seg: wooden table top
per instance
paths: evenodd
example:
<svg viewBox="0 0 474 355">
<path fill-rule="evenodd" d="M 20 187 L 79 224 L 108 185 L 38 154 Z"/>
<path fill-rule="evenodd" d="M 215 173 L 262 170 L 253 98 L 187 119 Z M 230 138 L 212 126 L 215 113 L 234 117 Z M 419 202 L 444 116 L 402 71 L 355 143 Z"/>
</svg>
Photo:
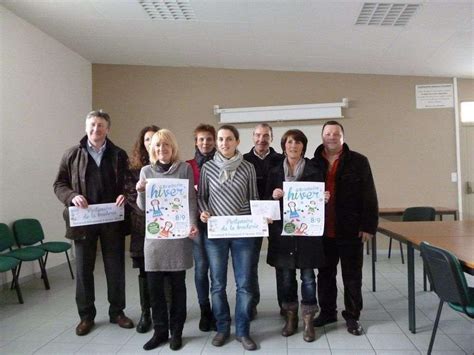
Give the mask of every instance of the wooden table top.
<svg viewBox="0 0 474 355">
<path fill-rule="evenodd" d="M 406 208 L 398 207 L 394 207 L 392 208 L 379 208 L 379 215 L 383 216 L 386 215 L 393 215 L 391 216 L 398 215 L 402 215 Z M 437 206 L 439 207 L 433 207 L 435 210 L 437 214 L 453 214 L 457 213 L 457 209 L 453 208 L 441 207 Z"/>
<path fill-rule="evenodd" d="M 401 241 L 412 243 L 415 248 L 418 248 L 421 242 L 425 241 L 433 245 L 447 250 L 456 255 L 463 265 L 471 270 L 474 270 L 474 221 L 444 221 L 422 222 L 379 222 L 378 231 L 386 235 Z"/>
</svg>

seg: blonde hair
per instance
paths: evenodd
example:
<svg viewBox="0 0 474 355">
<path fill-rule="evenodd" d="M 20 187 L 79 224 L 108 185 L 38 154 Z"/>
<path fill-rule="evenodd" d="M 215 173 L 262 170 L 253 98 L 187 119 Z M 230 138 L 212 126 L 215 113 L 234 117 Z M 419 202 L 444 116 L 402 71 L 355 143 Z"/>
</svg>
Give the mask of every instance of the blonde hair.
<svg viewBox="0 0 474 355">
<path fill-rule="evenodd" d="M 149 156 L 151 164 L 156 164 L 158 160 L 155 152 L 154 147 L 160 142 L 164 142 L 168 143 L 171 147 L 172 151 L 171 161 L 169 162 L 173 163 L 179 159 L 178 146 L 176 138 L 174 134 L 170 130 L 166 129 L 161 129 L 155 133 L 152 137 L 151 142 L 149 149 Z"/>
</svg>

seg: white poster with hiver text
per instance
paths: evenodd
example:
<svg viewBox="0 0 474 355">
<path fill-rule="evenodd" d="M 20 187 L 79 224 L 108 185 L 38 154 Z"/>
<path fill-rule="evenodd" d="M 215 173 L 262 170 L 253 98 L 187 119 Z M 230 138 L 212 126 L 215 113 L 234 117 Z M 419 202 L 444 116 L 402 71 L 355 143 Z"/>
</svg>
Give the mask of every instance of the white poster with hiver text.
<svg viewBox="0 0 474 355">
<path fill-rule="evenodd" d="M 146 190 L 146 238 L 153 239 L 175 239 L 188 237 L 190 230 L 189 205 L 189 199 L 188 192 L 189 180 L 185 179 L 169 179 L 160 178 L 156 179 L 147 179 Z"/>
<path fill-rule="evenodd" d="M 325 209 L 324 192 L 325 184 L 320 182 L 283 182 L 283 189 L 284 193 L 283 202 L 283 226 L 282 235 L 311 236 L 322 236 L 324 231 L 324 223 Z"/>
</svg>

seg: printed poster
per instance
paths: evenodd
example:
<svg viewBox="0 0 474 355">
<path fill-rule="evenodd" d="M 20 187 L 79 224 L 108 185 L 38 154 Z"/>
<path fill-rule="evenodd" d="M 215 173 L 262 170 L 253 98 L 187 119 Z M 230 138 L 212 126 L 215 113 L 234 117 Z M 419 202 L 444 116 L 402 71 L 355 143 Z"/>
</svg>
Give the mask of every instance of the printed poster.
<svg viewBox="0 0 474 355">
<path fill-rule="evenodd" d="M 105 203 L 101 204 L 93 204 L 88 206 L 88 208 L 82 208 L 74 206 L 69 207 L 69 218 L 70 226 L 72 227 L 98 224 L 116 222 L 124 220 L 124 206 L 118 206 L 114 203 Z"/>
<path fill-rule="evenodd" d="M 254 215 L 261 215 L 265 217 L 270 218 L 273 220 L 281 220 L 280 212 L 280 208 L 279 201 L 269 200 L 250 200 L 251 214 Z"/>
<path fill-rule="evenodd" d="M 189 182 L 187 179 L 171 179 L 159 178 L 157 179 L 147 179 L 146 190 L 146 238 L 151 239 L 176 239 L 188 237 L 190 229 L 189 206 L 188 186 Z"/>
<path fill-rule="evenodd" d="M 283 202 L 283 226 L 282 235 L 286 235 L 295 236 L 299 235 L 304 236 L 322 236 L 324 231 L 324 221 L 325 211 L 324 192 L 325 184 L 320 182 L 283 182 L 284 199 Z"/>
<path fill-rule="evenodd" d="M 214 216 L 208 219 L 207 225 L 208 229 L 208 238 L 231 238 L 254 237 L 261 237 L 265 236 L 268 237 L 268 225 L 265 218 L 261 215 L 257 216 L 249 215 L 240 215 L 236 216 Z"/>
</svg>

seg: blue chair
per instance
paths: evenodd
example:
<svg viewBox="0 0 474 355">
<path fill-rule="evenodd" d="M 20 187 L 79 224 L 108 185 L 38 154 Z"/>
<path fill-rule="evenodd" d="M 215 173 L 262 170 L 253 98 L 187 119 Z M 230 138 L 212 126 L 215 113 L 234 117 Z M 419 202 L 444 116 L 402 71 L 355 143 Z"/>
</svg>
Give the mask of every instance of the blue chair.
<svg viewBox="0 0 474 355">
<path fill-rule="evenodd" d="M 47 253 L 42 249 L 34 246 L 15 249 L 13 249 L 15 242 L 13 234 L 8 226 L 4 223 L 0 223 L 0 251 L 0 255 L 14 258 L 19 260 L 19 264 L 16 268 L 15 274 L 11 284 L 11 289 L 16 288 L 19 281 L 19 277 L 21 269 L 22 263 L 30 261 L 38 261 L 40 268 L 43 281 L 46 289 L 49 290 L 50 288 L 49 282 L 43 260 L 43 256 Z M 6 250 L 10 250 L 7 252 L 1 253 Z"/>
<path fill-rule="evenodd" d="M 28 218 L 26 219 L 22 219 L 16 220 L 13 224 L 13 228 L 16 241 L 19 246 L 30 246 L 34 245 L 44 250 L 46 253 L 44 261 L 45 268 L 49 253 L 65 253 L 71 276 L 74 280 L 74 276 L 69 257 L 68 251 L 71 247 L 71 244 L 63 241 L 55 241 L 43 242 L 44 238 L 44 233 L 41 224 L 37 219 Z"/>
<path fill-rule="evenodd" d="M 420 245 L 420 249 L 426 271 L 434 291 L 439 296 L 440 300 L 427 355 L 431 354 L 437 330 L 442 309 L 444 302 L 447 302 L 452 309 L 465 314 L 471 318 L 474 318 L 474 287 L 468 287 L 464 273 L 459 260 L 451 253 L 444 249 L 435 247 L 423 241 Z"/>
</svg>

